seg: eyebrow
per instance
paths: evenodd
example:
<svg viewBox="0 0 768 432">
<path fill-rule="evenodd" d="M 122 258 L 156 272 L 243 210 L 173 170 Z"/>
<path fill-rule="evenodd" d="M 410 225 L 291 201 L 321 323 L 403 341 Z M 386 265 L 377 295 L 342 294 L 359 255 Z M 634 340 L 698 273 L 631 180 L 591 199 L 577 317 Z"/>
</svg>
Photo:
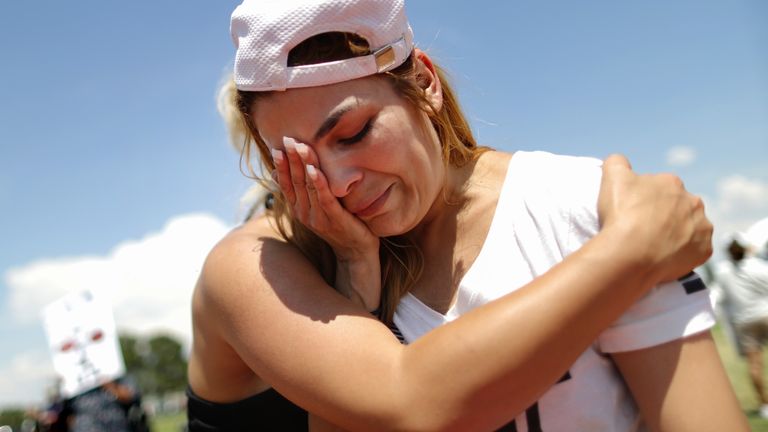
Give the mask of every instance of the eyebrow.
<svg viewBox="0 0 768 432">
<path fill-rule="evenodd" d="M 321 125 L 318 129 L 314 136 L 314 142 L 322 138 L 330 132 L 338 123 L 343 116 L 354 108 L 354 105 L 347 105 L 339 108 L 332 112 Z"/>
</svg>

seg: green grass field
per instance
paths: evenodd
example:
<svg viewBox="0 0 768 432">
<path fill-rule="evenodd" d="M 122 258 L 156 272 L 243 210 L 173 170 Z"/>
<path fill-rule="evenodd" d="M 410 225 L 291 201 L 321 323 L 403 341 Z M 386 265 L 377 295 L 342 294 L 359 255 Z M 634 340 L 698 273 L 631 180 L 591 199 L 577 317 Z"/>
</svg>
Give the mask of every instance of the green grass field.
<svg viewBox="0 0 768 432">
<path fill-rule="evenodd" d="M 152 432 L 182 432 L 186 421 L 186 414 L 182 412 L 178 414 L 158 416 L 153 417 L 151 421 L 151 428 Z"/>
<path fill-rule="evenodd" d="M 756 414 L 758 403 L 748 377 L 745 361 L 736 352 L 719 327 L 716 327 L 713 332 L 721 357 L 740 403 L 748 417 L 753 432 L 768 432 L 768 420 L 762 419 Z M 186 419 L 185 413 L 171 415 L 157 416 L 152 419 L 152 432 L 182 432 Z M 768 377 L 768 368 L 765 376 Z"/>
<path fill-rule="evenodd" d="M 752 386 L 749 379 L 745 360 L 739 356 L 734 348 L 725 336 L 721 328 L 718 325 L 712 332 L 725 367 L 735 391 L 738 399 L 748 418 L 753 431 L 758 432 L 768 432 L 768 420 L 760 418 L 756 413 L 759 404 Z M 768 368 L 763 376 L 768 377 Z M 764 355 L 768 357 L 768 351 Z"/>
</svg>

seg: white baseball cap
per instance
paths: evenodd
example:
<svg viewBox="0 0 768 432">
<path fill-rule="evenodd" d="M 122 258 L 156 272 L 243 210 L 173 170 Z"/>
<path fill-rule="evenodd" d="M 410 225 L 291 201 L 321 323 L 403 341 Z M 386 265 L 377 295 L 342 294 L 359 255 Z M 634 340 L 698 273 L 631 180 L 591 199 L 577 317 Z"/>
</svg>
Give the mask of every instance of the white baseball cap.
<svg viewBox="0 0 768 432">
<path fill-rule="evenodd" d="M 232 39 L 237 49 L 234 70 L 235 83 L 238 90 L 255 91 L 269 91 L 332 84 L 388 71 L 402 64 L 409 56 L 413 48 L 413 33 L 405 15 L 404 0 L 245 0 L 232 12 L 230 28 Z M 365 39 L 369 44 L 372 54 L 360 57 L 309 65 L 291 66 L 287 64 L 289 51 L 300 43 L 313 36 L 328 32 L 342 32 L 353 33 Z"/>
</svg>

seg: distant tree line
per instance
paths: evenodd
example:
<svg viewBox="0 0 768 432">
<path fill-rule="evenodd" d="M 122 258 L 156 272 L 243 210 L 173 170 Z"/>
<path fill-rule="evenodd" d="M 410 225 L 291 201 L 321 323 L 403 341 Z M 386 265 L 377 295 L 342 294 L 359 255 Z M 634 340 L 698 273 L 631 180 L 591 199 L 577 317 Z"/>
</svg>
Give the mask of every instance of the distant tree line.
<svg viewBox="0 0 768 432">
<path fill-rule="evenodd" d="M 186 376 L 187 362 L 184 357 L 181 343 L 169 335 L 157 335 L 146 338 L 141 338 L 128 334 L 119 334 L 119 340 L 125 363 L 127 373 L 133 377 L 143 394 L 149 394 L 161 397 L 168 393 L 185 390 L 187 383 Z"/>
<path fill-rule="evenodd" d="M 20 430 L 21 424 L 25 417 L 25 410 L 17 408 L 8 408 L 0 412 L 0 426 L 7 425 L 11 427 L 15 431 Z"/>
<path fill-rule="evenodd" d="M 119 334 L 119 341 L 123 355 L 127 373 L 135 380 L 142 394 L 162 397 L 169 393 L 183 391 L 187 384 L 186 376 L 187 362 L 184 357 L 181 343 L 170 335 L 161 334 L 143 338 L 129 334 Z M 8 407 L 0 410 L 0 426 L 5 425 L 11 426 L 14 431 L 18 431 L 26 415 L 26 408 Z"/>
</svg>

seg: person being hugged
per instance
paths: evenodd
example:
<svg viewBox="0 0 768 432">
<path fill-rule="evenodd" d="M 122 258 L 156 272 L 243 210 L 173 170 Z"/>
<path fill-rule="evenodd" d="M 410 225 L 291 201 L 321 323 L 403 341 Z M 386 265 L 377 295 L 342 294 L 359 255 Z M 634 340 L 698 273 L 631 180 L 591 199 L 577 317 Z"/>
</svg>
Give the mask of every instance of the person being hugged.
<svg viewBox="0 0 768 432">
<path fill-rule="evenodd" d="M 270 209 L 231 231 L 209 254 L 194 292 L 192 307 L 194 338 L 189 364 L 189 430 L 251 430 L 268 425 L 285 430 L 530 430 L 635 430 L 643 425 L 653 430 L 748 430 L 707 330 L 714 322 L 700 280 L 689 271 L 710 257 L 712 226 L 706 218 L 701 199 L 688 193 L 678 178 L 667 174 L 637 176 L 621 155 L 599 160 L 532 152 L 503 153 L 477 144 L 444 73 L 426 53 L 415 47 L 402 0 L 245 0 L 232 14 L 231 31 L 236 47 L 233 100 L 245 131 L 243 159 L 250 164 L 257 151 L 265 178 L 259 180 L 272 191 Z"/>
</svg>

